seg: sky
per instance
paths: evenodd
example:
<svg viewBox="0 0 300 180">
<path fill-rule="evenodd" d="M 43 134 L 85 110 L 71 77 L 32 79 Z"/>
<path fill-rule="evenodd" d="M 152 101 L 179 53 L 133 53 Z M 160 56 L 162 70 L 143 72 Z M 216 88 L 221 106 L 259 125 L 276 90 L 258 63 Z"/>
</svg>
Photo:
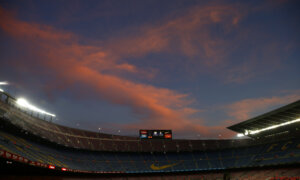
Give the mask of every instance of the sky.
<svg viewBox="0 0 300 180">
<path fill-rule="evenodd" d="M 0 81 L 8 81 L 9 85 L 0 87 L 15 96 L 25 98 L 33 104 L 57 116 L 54 122 L 66 126 L 95 131 L 124 135 L 138 136 L 138 129 L 172 129 L 174 137 L 182 139 L 233 138 L 237 134 L 225 128 L 231 125 L 241 122 L 300 99 L 300 23 L 299 0 L 274 0 L 270 1 L 254 0 L 239 1 L 151 0 L 91 0 L 87 1 L 73 0 L 26 0 L 0 0 Z"/>
</svg>

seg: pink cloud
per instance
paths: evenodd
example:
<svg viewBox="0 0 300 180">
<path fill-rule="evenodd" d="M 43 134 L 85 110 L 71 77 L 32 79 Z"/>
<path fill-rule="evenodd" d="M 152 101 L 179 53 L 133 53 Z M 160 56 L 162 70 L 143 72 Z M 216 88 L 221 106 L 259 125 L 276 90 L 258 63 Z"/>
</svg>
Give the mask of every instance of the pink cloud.
<svg viewBox="0 0 300 180">
<path fill-rule="evenodd" d="M 222 38 L 216 38 L 215 35 L 210 32 L 213 25 L 221 24 L 225 29 L 225 34 L 230 32 L 237 27 L 238 23 L 247 12 L 245 8 L 240 5 L 217 5 L 212 3 L 205 6 L 197 6 L 186 10 L 184 15 L 174 18 L 165 19 L 160 22 L 153 24 L 144 25 L 143 27 L 134 29 L 131 35 L 128 35 L 120 37 L 116 37 L 108 40 L 108 49 L 123 57 L 126 56 L 132 56 L 136 57 L 145 55 L 151 53 L 165 52 L 180 53 L 192 58 L 196 57 L 201 60 L 202 65 L 211 66 L 221 63 L 223 63 L 224 59 L 228 52 L 232 52 L 233 42 L 232 41 L 228 41 Z"/>
<path fill-rule="evenodd" d="M 128 107 L 139 118 L 140 122 L 123 126 L 128 129 L 149 127 L 150 128 L 167 128 L 179 132 L 200 132 L 208 136 L 213 136 L 221 132 L 226 136 L 231 136 L 231 132 L 226 131 L 224 125 L 208 127 L 204 125 L 204 119 L 190 117 L 202 110 L 189 107 L 196 101 L 187 94 L 177 92 L 172 90 L 134 81 L 122 75 L 127 73 L 145 77 L 152 77 L 154 72 L 148 72 L 129 63 L 123 59 L 130 57 L 140 57 L 151 53 L 168 52 L 178 52 L 196 61 L 201 61 L 200 64 L 210 68 L 225 63 L 225 56 L 235 48 L 234 42 L 214 37 L 210 32 L 210 26 L 220 23 L 224 26 L 225 33 L 231 32 L 239 23 L 243 16 L 247 13 L 243 7 L 228 5 L 210 5 L 188 9 L 185 15 L 176 18 L 163 20 L 155 25 L 146 25 L 133 31 L 131 35 L 112 38 L 107 40 L 107 45 L 100 46 L 90 45 L 83 45 L 78 42 L 79 37 L 75 34 L 69 32 L 61 31 L 49 26 L 17 20 L 11 13 L 0 7 L 0 26 L 3 31 L 15 39 L 25 44 L 33 57 L 31 62 L 17 61 L 13 64 L 27 69 L 51 76 L 53 80 L 49 82 L 47 87 L 48 91 L 61 90 L 52 88 L 66 88 L 78 83 L 82 84 L 98 97 L 111 103 Z M 262 99 L 250 99 L 241 101 L 228 106 L 229 115 L 239 120 L 249 117 L 250 113 L 256 110 L 270 105 L 285 101 L 280 98 Z M 38 64 L 43 70 L 29 68 L 30 64 Z M 240 71 L 248 71 L 246 67 Z"/>
<path fill-rule="evenodd" d="M 228 105 L 224 108 L 227 110 L 227 114 L 231 117 L 235 119 L 228 122 L 234 123 L 232 122 L 238 122 L 246 120 L 250 118 L 251 118 L 251 114 L 260 111 L 264 110 L 273 106 L 282 105 L 288 104 L 300 99 L 300 95 L 298 94 L 292 94 L 290 95 L 278 96 L 248 99 L 241 100 Z"/>
<path fill-rule="evenodd" d="M 71 33 L 65 33 L 48 26 L 25 22 L 16 19 L 1 8 L 1 17 L 6 17 L 5 20 L 0 22 L 0 26 L 2 30 L 18 41 L 26 44 L 26 48 L 31 51 L 31 62 L 17 61 L 13 64 L 25 68 L 38 74 L 46 74 L 54 80 L 44 83 L 48 85 L 49 91 L 60 90 L 55 87 L 66 88 L 79 83 L 90 89 L 92 92 L 96 92 L 96 96 L 111 103 L 120 105 L 130 107 L 133 113 L 137 115 L 141 121 L 141 123 L 127 125 L 123 128 L 141 127 L 168 128 L 181 132 L 190 130 L 195 131 L 200 131 L 206 134 L 211 134 L 210 130 L 206 127 L 191 122 L 189 116 L 199 110 L 188 107 L 194 100 L 189 98 L 187 94 L 179 93 L 173 90 L 135 82 L 118 75 L 115 71 L 123 71 L 131 73 L 137 73 L 142 71 L 133 65 L 126 63 L 119 63 L 117 58 L 112 56 L 101 47 L 84 45 L 80 45 L 77 41 L 77 36 Z M 30 68 L 32 64 L 38 65 L 41 69 Z M 212 127 L 213 130 L 219 127 Z"/>
</svg>

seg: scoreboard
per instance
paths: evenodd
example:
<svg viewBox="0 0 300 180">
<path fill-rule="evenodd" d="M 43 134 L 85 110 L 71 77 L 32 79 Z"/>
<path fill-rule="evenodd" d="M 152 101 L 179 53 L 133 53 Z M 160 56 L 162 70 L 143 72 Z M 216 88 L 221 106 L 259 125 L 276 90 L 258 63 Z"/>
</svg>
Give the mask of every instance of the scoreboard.
<svg viewBox="0 0 300 180">
<path fill-rule="evenodd" d="M 140 139 L 172 139 L 172 130 L 140 130 Z"/>
</svg>

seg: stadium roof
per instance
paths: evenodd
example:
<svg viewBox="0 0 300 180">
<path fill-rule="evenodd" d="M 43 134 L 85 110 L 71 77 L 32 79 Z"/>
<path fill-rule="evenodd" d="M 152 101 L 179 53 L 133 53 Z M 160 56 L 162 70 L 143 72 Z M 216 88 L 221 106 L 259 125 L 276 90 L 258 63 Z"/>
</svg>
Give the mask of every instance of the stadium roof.
<svg viewBox="0 0 300 180">
<path fill-rule="evenodd" d="M 293 122 L 293 125 L 300 126 L 300 100 L 282 107 L 272 111 L 256 117 L 228 127 L 227 128 L 234 131 L 239 133 L 243 133 L 244 135 L 248 135 L 248 133 L 247 132 L 252 132 L 260 130 L 266 130 L 266 132 L 271 133 L 277 133 L 283 129 L 281 128 L 272 128 L 274 127 L 278 127 L 282 125 L 289 125 Z M 251 137 L 250 133 L 249 134 Z"/>
</svg>

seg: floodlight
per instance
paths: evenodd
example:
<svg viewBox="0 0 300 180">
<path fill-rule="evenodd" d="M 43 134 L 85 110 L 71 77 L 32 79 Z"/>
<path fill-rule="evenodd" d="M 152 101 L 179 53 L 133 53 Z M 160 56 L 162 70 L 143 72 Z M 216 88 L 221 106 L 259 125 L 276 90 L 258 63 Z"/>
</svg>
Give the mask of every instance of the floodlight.
<svg viewBox="0 0 300 180">
<path fill-rule="evenodd" d="M 0 82 L 0 85 L 8 85 L 8 82 L 7 82 L 3 81 L 5 82 Z"/>
<path fill-rule="evenodd" d="M 267 127 L 262 129 L 256 130 L 245 130 L 244 136 L 245 135 L 251 134 L 249 135 L 251 135 L 259 133 L 265 131 L 272 129 L 273 129 L 284 126 L 295 123 L 300 122 L 300 118 L 297 119 L 283 123 Z"/>
<path fill-rule="evenodd" d="M 29 104 L 27 100 L 23 98 L 20 98 L 16 100 L 17 104 L 23 107 L 30 109 L 30 110 L 38 112 L 44 114 L 54 117 L 55 117 L 55 115 L 47 112 L 36 107 L 30 104 Z"/>
<path fill-rule="evenodd" d="M 268 128 L 264 128 L 259 130 L 252 130 L 254 131 L 250 130 L 249 133 L 252 134 L 256 134 L 261 132 L 264 131 L 277 128 L 283 126 L 291 124 L 298 122 L 300 122 L 300 118 L 299 118 L 295 120 L 294 120 L 279 124 L 267 127 Z"/>
<path fill-rule="evenodd" d="M 245 135 L 241 133 L 239 133 L 238 132 L 237 137 L 243 137 Z"/>
<path fill-rule="evenodd" d="M 0 89 L 0 92 L 4 92 L 4 90 L 2 89 Z"/>
</svg>

